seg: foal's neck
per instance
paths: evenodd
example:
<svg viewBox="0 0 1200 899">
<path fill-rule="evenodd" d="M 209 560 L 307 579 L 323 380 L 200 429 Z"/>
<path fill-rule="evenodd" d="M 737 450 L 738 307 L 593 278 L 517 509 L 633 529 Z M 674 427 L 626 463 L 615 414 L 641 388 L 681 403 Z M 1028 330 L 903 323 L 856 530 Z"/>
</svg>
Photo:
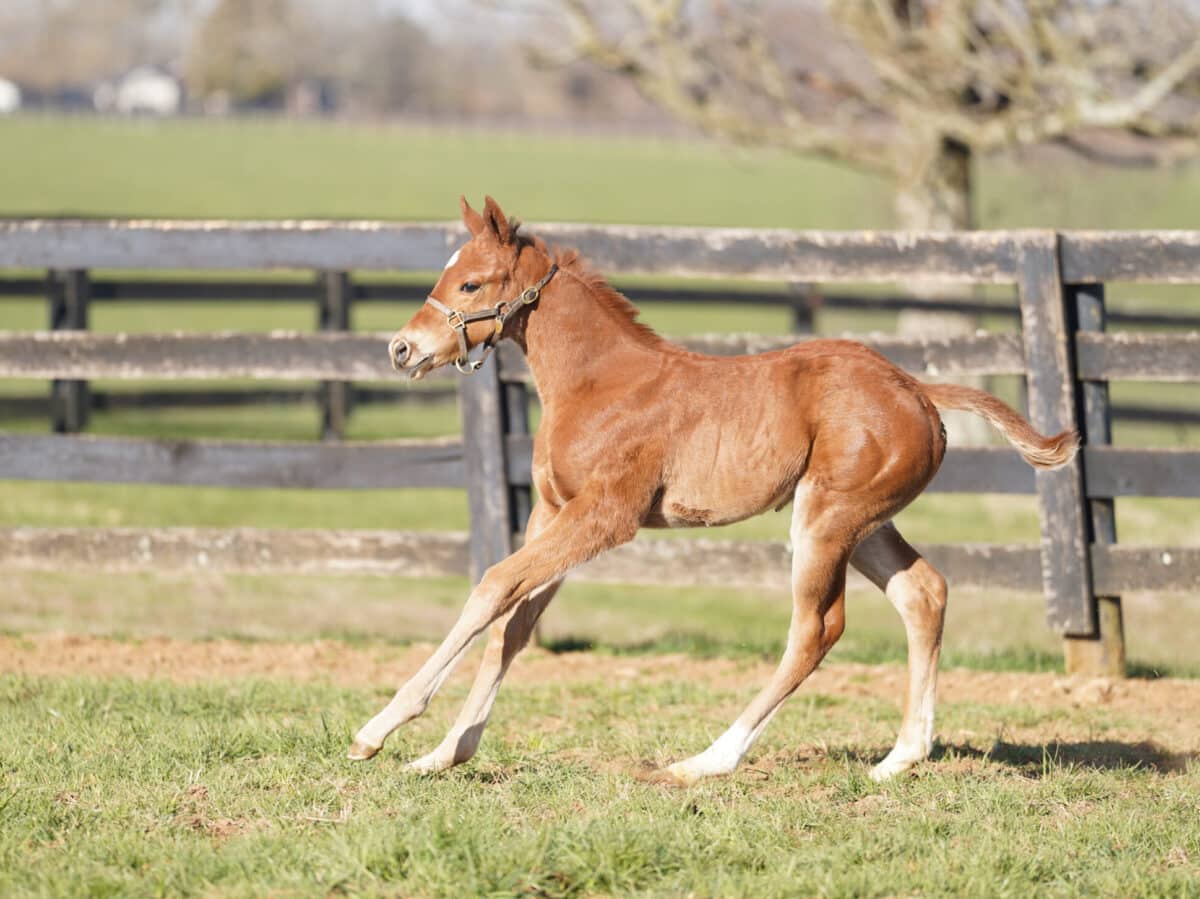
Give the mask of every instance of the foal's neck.
<svg viewBox="0 0 1200 899">
<path fill-rule="evenodd" d="M 634 319 L 623 307 L 627 302 L 608 286 L 570 270 L 560 269 L 547 287 L 537 305 L 529 313 L 521 340 L 544 408 L 548 410 L 562 400 L 586 390 L 618 372 L 637 373 L 661 348 L 663 341 Z"/>
</svg>

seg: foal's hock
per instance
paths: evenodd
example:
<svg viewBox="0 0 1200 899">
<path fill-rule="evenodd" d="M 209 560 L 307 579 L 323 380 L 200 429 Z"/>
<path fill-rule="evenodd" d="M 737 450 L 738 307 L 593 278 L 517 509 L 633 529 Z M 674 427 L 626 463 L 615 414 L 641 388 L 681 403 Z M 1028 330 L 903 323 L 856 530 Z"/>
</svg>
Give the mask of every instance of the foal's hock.
<svg viewBox="0 0 1200 899">
<path fill-rule="evenodd" d="M 663 339 L 636 319 L 636 308 L 570 251 L 555 251 L 520 231 L 489 196 L 481 214 L 460 200 L 470 241 L 451 256 L 428 301 L 388 344 L 393 366 L 414 379 L 449 363 L 468 375 L 479 365 L 469 354 L 507 337 L 524 349 L 544 410 L 534 445 L 533 477 L 538 496 L 522 547 L 485 573 L 449 634 L 425 664 L 357 734 L 349 757 L 370 759 L 397 727 L 420 714 L 474 639 L 489 629 L 487 650 L 462 711 L 438 748 L 409 765 L 418 772 L 440 772 L 474 755 L 503 677 L 570 568 L 633 538 L 640 527 L 720 526 L 794 502 L 791 523 L 793 612 L 785 651 L 776 673 L 729 729 L 701 754 L 668 767 L 660 776 L 681 784 L 734 770 L 780 705 L 816 667 L 843 632 L 846 565 L 853 565 L 886 593 L 902 617 L 909 645 L 909 677 L 903 722 L 895 747 L 871 772 L 879 780 L 907 769 L 929 756 L 932 744 L 936 671 L 947 591 L 943 577 L 904 540 L 890 520 L 930 483 L 945 454 L 945 434 L 937 408 L 965 410 L 985 417 L 1037 468 L 1055 468 L 1068 462 L 1078 447 L 1074 432 L 1044 438 L 1008 405 L 982 391 L 962 386 L 922 384 L 866 346 L 847 340 L 815 340 L 756 356 L 714 357 L 693 353 Z"/>
</svg>

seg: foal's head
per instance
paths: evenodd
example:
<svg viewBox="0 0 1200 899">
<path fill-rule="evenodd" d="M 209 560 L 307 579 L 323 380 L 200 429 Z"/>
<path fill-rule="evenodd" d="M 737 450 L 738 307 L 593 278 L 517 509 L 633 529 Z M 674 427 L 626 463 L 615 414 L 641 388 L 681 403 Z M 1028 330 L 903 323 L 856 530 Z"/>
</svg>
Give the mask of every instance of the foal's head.
<svg viewBox="0 0 1200 899">
<path fill-rule="evenodd" d="M 459 198 L 463 221 L 472 238 L 451 256 L 427 301 L 389 343 L 389 353 L 394 368 L 408 373 L 414 381 L 431 370 L 453 362 L 465 371 L 467 350 L 482 343 L 492 344 L 499 339 L 503 323 L 500 317 L 514 307 L 524 290 L 537 283 L 549 266 L 544 254 L 535 250 L 532 240 L 517 235 L 518 221 L 508 219 L 489 195 L 482 214 L 472 209 L 464 198 Z"/>
</svg>

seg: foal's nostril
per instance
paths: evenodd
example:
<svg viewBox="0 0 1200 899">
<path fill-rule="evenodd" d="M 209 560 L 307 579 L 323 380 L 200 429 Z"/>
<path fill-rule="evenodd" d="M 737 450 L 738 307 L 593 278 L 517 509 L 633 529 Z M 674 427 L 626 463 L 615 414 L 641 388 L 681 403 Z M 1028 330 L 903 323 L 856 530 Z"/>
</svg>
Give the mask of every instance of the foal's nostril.
<svg viewBox="0 0 1200 899">
<path fill-rule="evenodd" d="M 410 348 L 407 342 L 401 339 L 394 339 L 390 344 L 389 348 L 394 366 L 402 366 L 410 354 Z"/>
</svg>

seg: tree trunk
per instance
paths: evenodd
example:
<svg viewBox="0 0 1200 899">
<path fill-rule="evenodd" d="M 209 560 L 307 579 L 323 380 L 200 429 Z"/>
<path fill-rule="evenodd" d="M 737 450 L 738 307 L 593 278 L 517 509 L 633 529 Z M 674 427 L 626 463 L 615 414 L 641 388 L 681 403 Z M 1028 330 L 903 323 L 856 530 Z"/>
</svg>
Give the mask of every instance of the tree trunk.
<svg viewBox="0 0 1200 899">
<path fill-rule="evenodd" d="M 972 189 L 972 160 L 970 147 L 942 138 L 926 152 L 917 154 L 908 176 L 900 178 L 895 198 L 895 212 L 898 227 L 904 230 L 935 231 L 970 230 L 973 226 Z M 950 312 L 943 313 L 906 311 L 899 316 L 898 331 L 901 335 L 936 337 L 948 337 L 973 333 L 979 324 L 973 316 Z M 951 412 L 946 418 L 947 431 L 951 444 L 964 445 L 986 443 L 990 436 L 987 424 L 977 417 Z M 961 296 L 963 288 L 930 282 L 909 282 L 900 286 L 904 291 L 924 299 Z M 984 387 L 984 379 L 977 377 L 950 379 L 971 386 Z"/>
</svg>

